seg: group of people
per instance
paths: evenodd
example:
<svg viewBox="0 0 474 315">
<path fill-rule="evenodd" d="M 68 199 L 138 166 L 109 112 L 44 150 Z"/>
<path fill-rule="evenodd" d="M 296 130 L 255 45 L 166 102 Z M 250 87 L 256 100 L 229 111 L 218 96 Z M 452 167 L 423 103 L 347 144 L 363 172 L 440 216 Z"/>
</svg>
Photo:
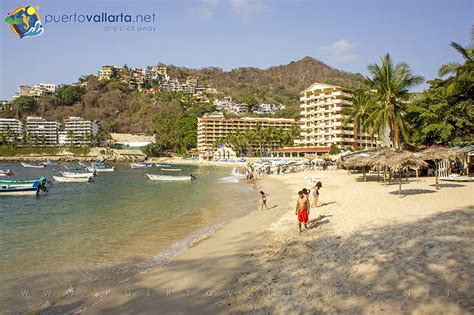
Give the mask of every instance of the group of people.
<svg viewBox="0 0 474 315">
<path fill-rule="evenodd" d="M 303 231 L 302 226 L 306 229 L 308 228 L 307 224 L 308 224 L 310 212 L 311 207 L 317 207 L 317 203 L 319 198 L 320 190 L 322 187 L 322 182 L 317 182 L 313 188 L 309 189 L 304 188 L 298 192 L 298 195 L 296 205 L 295 214 L 298 219 L 298 223 L 299 231 L 301 232 Z M 310 203 L 310 195 L 312 191 L 313 201 L 314 202 Z"/>
<path fill-rule="evenodd" d="M 309 189 L 305 188 L 299 191 L 296 204 L 295 214 L 298 220 L 298 225 L 300 233 L 303 231 L 302 227 L 304 226 L 305 229 L 309 229 L 307 225 L 309 220 L 310 211 L 311 207 L 316 208 L 320 193 L 320 189 L 322 188 L 322 184 L 319 180 L 313 187 Z M 260 191 L 261 199 L 262 200 L 261 207 L 262 211 L 264 208 L 268 209 L 267 202 L 267 197 L 264 191 Z M 310 193 L 313 198 L 312 203 L 310 200 Z"/>
</svg>

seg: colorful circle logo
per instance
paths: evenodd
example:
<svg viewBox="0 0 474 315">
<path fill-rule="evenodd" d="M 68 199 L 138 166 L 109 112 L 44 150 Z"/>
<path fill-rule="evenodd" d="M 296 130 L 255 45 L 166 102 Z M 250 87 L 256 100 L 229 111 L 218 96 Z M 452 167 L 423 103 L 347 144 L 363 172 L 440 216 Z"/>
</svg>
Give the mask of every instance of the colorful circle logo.
<svg viewBox="0 0 474 315">
<path fill-rule="evenodd" d="M 5 20 L 10 26 L 11 30 L 21 38 L 26 37 L 31 37 L 38 36 L 42 34 L 44 30 L 38 12 L 39 6 L 34 7 L 32 6 L 20 6 L 8 14 L 7 18 Z"/>
</svg>

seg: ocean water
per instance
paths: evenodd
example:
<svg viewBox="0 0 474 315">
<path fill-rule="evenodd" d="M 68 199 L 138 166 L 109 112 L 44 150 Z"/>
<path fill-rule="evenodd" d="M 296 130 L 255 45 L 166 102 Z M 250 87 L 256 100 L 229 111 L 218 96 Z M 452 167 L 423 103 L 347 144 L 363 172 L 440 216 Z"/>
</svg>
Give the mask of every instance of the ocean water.
<svg viewBox="0 0 474 315">
<path fill-rule="evenodd" d="M 195 242 L 214 233 L 223 223 L 246 214 L 257 207 L 258 195 L 253 186 L 241 182 L 242 176 L 227 168 L 180 165 L 183 174 L 193 173 L 198 179 L 191 182 L 151 182 L 146 178 L 145 173 L 160 174 L 159 168 L 141 169 L 131 169 L 125 164 L 116 164 L 116 172 L 99 174 L 92 183 L 53 183 L 49 194 L 38 197 L 0 197 L 0 313 L 15 313 L 35 308 L 56 296 L 63 295 L 66 290 L 73 288 L 75 296 L 67 298 L 68 302 L 75 301 L 74 308 L 79 309 L 100 299 L 100 295 L 136 274 L 168 263 Z M 0 169 L 13 169 L 16 179 L 32 179 L 44 176 L 50 177 L 64 170 L 63 166 L 50 166 L 43 169 L 26 169 L 15 163 L 0 163 Z"/>
</svg>

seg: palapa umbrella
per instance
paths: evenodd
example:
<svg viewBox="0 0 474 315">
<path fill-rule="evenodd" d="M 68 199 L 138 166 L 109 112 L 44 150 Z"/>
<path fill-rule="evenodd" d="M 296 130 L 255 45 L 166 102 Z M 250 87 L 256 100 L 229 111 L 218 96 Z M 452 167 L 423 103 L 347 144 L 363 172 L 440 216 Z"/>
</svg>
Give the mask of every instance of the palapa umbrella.
<svg viewBox="0 0 474 315">
<path fill-rule="evenodd" d="M 362 167 L 363 169 L 363 177 L 364 181 L 366 180 L 365 171 L 366 166 L 370 166 L 371 165 L 369 162 L 369 157 L 371 156 L 372 152 L 364 152 L 360 153 L 354 154 L 350 156 L 344 161 L 344 165 L 348 168 L 355 167 Z"/>
<path fill-rule="evenodd" d="M 439 186 L 439 168 L 438 163 L 441 161 L 455 161 L 459 153 L 440 146 L 433 146 L 425 150 L 416 154 L 420 158 L 424 160 L 433 160 L 435 163 L 435 177 L 436 189 L 440 189 Z"/>
<path fill-rule="evenodd" d="M 398 152 L 392 155 L 386 159 L 385 165 L 391 169 L 391 170 L 398 171 L 399 177 L 398 175 L 399 189 L 399 195 L 401 198 L 401 170 L 408 167 L 417 168 L 426 167 L 428 164 L 422 159 L 418 157 L 412 153 L 407 151 L 401 151 L 403 152 Z"/>
<path fill-rule="evenodd" d="M 394 149 L 386 147 L 385 147 L 374 152 L 368 159 L 368 163 L 369 163 L 373 166 L 374 166 L 378 169 L 382 168 L 383 170 L 383 179 L 385 184 L 386 172 L 387 168 L 386 161 L 388 161 L 386 160 L 398 152 Z"/>
</svg>

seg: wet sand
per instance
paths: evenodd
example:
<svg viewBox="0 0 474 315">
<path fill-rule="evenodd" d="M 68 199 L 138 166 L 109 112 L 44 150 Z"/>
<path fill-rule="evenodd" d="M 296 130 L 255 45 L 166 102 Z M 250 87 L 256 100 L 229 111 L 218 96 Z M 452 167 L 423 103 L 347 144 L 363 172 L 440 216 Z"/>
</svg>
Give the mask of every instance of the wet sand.
<svg viewBox="0 0 474 315">
<path fill-rule="evenodd" d="M 99 304 L 85 311 L 91 314 L 142 314 L 269 313 L 280 314 L 301 313 L 400 314 L 466 314 L 474 312 L 474 293 L 472 283 L 474 272 L 474 183 L 443 183 L 440 191 L 434 189 L 434 178 L 422 178 L 420 183 L 413 179 L 402 183 L 403 199 L 398 197 L 398 182 L 388 186 L 377 182 L 375 175 L 363 183 L 360 175 L 348 175 L 343 171 L 270 175 L 261 181 L 261 187 L 268 194 L 270 210 L 258 211 L 229 223 L 212 236 L 189 249 L 168 265 L 137 277 L 114 290 Z M 296 192 L 303 187 L 308 187 L 307 176 L 314 176 L 323 182 L 319 206 L 311 211 L 309 229 L 300 234 L 297 229 L 294 205 Z"/>
</svg>

